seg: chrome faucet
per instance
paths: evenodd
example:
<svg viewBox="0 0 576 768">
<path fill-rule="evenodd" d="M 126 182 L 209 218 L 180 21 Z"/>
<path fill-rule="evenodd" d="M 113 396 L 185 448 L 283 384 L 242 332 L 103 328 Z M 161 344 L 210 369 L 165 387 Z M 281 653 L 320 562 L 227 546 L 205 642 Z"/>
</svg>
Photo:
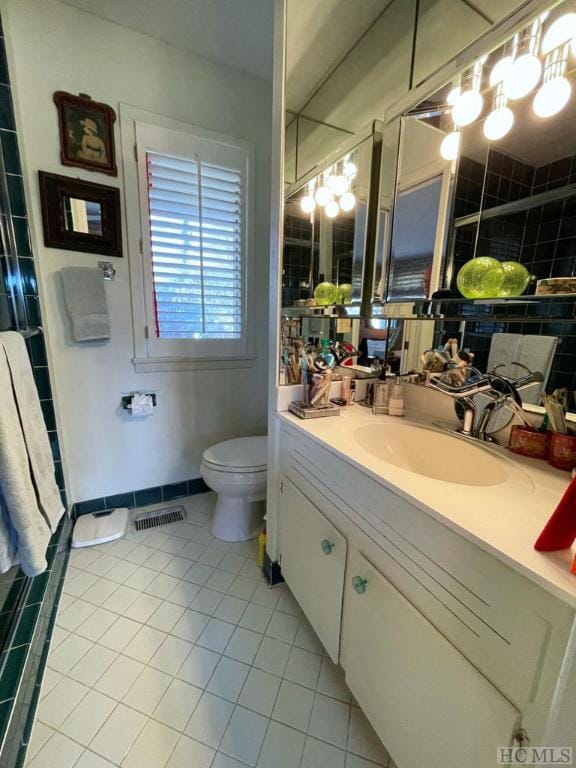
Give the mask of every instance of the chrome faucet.
<svg viewBox="0 0 576 768">
<path fill-rule="evenodd" d="M 460 368 L 454 367 L 448 369 L 437 378 L 431 380 L 425 385 L 461 402 L 464 408 L 464 417 L 462 426 L 457 431 L 464 436 L 478 438 L 475 426 L 477 408 L 473 398 L 477 394 L 490 392 L 492 388 L 492 383 L 488 377 L 473 367 Z M 455 379 L 461 379 L 462 383 L 453 384 Z"/>
</svg>

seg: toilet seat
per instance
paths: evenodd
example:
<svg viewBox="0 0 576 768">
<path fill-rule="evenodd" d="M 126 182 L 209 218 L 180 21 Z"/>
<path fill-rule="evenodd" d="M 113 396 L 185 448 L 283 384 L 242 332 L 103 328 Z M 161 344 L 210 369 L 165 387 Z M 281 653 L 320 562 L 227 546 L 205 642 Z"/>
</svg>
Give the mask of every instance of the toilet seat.
<svg viewBox="0 0 576 768">
<path fill-rule="evenodd" d="M 246 437 L 229 440 L 219 443 L 205 450 L 203 454 L 203 461 L 205 465 L 214 471 L 226 473 L 250 473 L 265 472 L 267 468 L 267 437 Z"/>
</svg>

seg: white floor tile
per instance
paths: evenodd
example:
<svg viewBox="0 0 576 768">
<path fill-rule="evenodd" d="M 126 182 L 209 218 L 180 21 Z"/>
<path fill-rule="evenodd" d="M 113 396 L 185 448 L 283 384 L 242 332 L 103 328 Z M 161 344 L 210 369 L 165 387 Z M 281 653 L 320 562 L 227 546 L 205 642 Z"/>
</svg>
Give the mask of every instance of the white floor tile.
<svg viewBox="0 0 576 768">
<path fill-rule="evenodd" d="M 299 617 L 303 614 L 300 607 L 290 591 L 286 588 L 284 589 L 276 606 L 276 609 L 289 614 Z"/>
<path fill-rule="evenodd" d="M 389 763 L 379 764 L 366 760 L 350 752 L 346 752 L 346 757 L 345 768 L 376 768 L 380 765 L 387 766 L 394 768 L 394 764 L 389 760 Z"/>
<path fill-rule="evenodd" d="M 145 592 L 159 598 L 164 600 L 169 599 L 169 596 L 178 584 L 178 579 L 175 578 L 165 573 L 160 573 L 146 588 Z"/>
<path fill-rule="evenodd" d="M 140 591 L 144 591 L 147 586 L 158 576 L 157 572 L 144 566 L 137 566 L 137 567 L 133 574 L 126 579 L 125 585 Z"/>
<path fill-rule="evenodd" d="M 83 750 L 81 746 L 62 734 L 58 733 L 54 733 L 54 735 L 45 743 L 36 756 L 29 764 L 30 768 L 66 768 L 72 768 Z"/>
<path fill-rule="evenodd" d="M 123 615 L 139 596 L 140 592 L 132 588 L 122 584 L 102 603 L 102 607 L 118 614 Z"/>
<path fill-rule="evenodd" d="M 148 594 L 140 594 L 139 596 L 125 612 L 125 617 L 142 623 L 146 622 L 160 605 L 162 601 L 158 598 Z"/>
<path fill-rule="evenodd" d="M 153 553 L 145 562 L 146 567 L 150 568 L 154 570 L 162 572 L 166 566 L 170 563 L 174 556 L 172 554 L 163 552 L 158 550 L 154 550 Z"/>
<path fill-rule="evenodd" d="M 205 691 L 196 707 L 185 729 L 186 734 L 214 748 L 218 747 L 234 709 L 234 704 Z"/>
<path fill-rule="evenodd" d="M 268 673 L 258 669 L 252 668 L 249 673 L 237 703 L 245 707 L 268 717 L 271 715 L 276 699 L 280 685 L 281 679 Z"/>
<path fill-rule="evenodd" d="M 172 729 L 153 720 L 149 720 L 144 727 L 122 762 L 123 768 L 163 768 L 167 762 L 178 741 L 178 733 Z"/>
<path fill-rule="evenodd" d="M 219 662 L 211 678 L 207 688 L 208 692 L 234 702 L 236 702 L 239 696 L 247 676 L 250 668 L 246 665 L 229 658 L 222 657 Z"/>
<path fill-rule="evenodd" d="M 166 601 L 161 604 L 151 616 L 147 623 L 150 626 L 168 633 L 171 631 L 178 620 L 184 612 L 184 608 L 171 602 Z"/>
<path fill-rule="evenodd" d="M 76 597 L 80 597 L 91 587 L 99 581 L 99 577 L 97 575 L 82 571 L 80 572 L 71 579 L 67 578 L 64 587 L 64 592 L 69 595 Z"/>
<path fill-rule="evenodd" d="M 264 633 L 273 613 L 272 609 L 252 603 L 249 603 L 239 623 L 240 626 L 257 632 Z"/>
<path fill-rule="evenodd" d="M 98 641 L 102 636 L 116 621 L 118 617 L 115 613 L 111 612 L 99 607 L 95 609 L 93 613 L 84 621 L 80 624 L 76 630 L 76 634 L 93 641 Z"/>
<path fill-rule="evenodd" d="M 308 729 L 310 735 L 339 747 L 346 748 L 350 706 L 325 696 L 317 693 L 315 697 Z"/>
<path fill-rule="evenodd" d="M 92 603 L 96 605 L 102 605 L 118 587 L 118 583 L 100 577 L 95 583 L 84 592 L 82 596 L 84 600 Z"/>
<path fill-rule="evenodd" d="M 190 608 L 205 614 L 212 615 L 225 595 L 220 592 L 203 587 L 199 589 L 198 593 L 190 604 Z"/>
<path fill-rule="evenodd" d="M 122 699 L 123 703 L 147 715 L 151 715 L 173 679 L 172 677 L 162 672 L 151 667 L 145 667 Z"/>
<path fill-rule="evenodd" d="M 211 768 L 245 768 L 245 765 L 239 761 L 221 752 L 217 752 L 214 757 Z"/>
<path fill-rule="evenodd" d="M 41 699 L 48 695 L 63 678 L 62 673 L 56 671 L 47 666 L 46 666 L 43 676 L 40 697 Z"/>
<path fill-rule="evenodd" d="M 100 556 L 100 552 L 94 548 L 80 548 L 76 549 L 71 549 L 70 556 L 70 564 L 77 568 L 84 569 L 91 563 Z"/>
<path fill-rule="evenodd" d="M 202 647 L 193 647 L 177 673 L 177 677 L 201 688 L 205 688 L 217 664 L 220 659 L 220 655 Z"/>
<path fill-rule="evenodd" d="M 275 610 L 266 629 L 265 634 L 276 639 L 289 643 L 293 642 L 298 628 L 299 622 L 298 618 Z"/>
<path fill-rule="evenodd" d="M 207 768 L 211 765 L 214 754 L 214 750 L 207 746 L 193 739 L 186 736 L 181 736 L 167 764 L 167 768 Z"/>
<path fill-rule="evenodd" d="M 271 722 L 266 735 L 258 762 L 258 768 L 299 768 L 303 752 L 305 735 L 280 723 Z"/>
<path fill-rule="evenodd" d="M 107 574 L 107 578 L 123 585 L 129 577 L 133 575 L 138 568 L 138 566 L 134 563 L 121 559 L 114 566 Z"/>
<path fill-rule="evenodd" d="M 197 562 L 217 568 L 225 555 L 224 551 L 210 544 L 197 559 Z"/>
<path fill-rule="evenodd" d="M 180 556 L 176 556 L 164 567 L 163 573 L 179 579 L 181 579 L 191 566 L 190 560 L 185 557 Z"/>
<path fill-rule="evenodd" d="M 356 707 L 352 707 L 350 715 L 350 720 L 347 750 L 369 760 L 381 764 L 386 765 L 388 756 L 380 740 L 374 731 L 372 727 L 360 709 Z"/>
<path fill-rule="evenodd" d="M 51 650 L 56 648 L 69 636 L 70 632 L 60 627 L 56 624 L 53 631 L 50 646 Z"/>
<path fill-rule="evenodd" d="M 141 625 L 140 623 L 124 617 L 118 617 L 115 622 L 102 636 L 98 642 L 106 647 L 119 652 L 123 651 L 124 649 L 140 629 Z"/>
<path fill-rule="evenodd" d="M 96 606 L 81 599 L 77 599 L 69 607 L 58 614 L 57 622 L 59 626 L 70 631 L 74 631 L 96 611 Z"/>
<path fill-rule="evenodd" d="M 251 766 L 255 766 L 264 738 L 269 720 L 263 716 L 241 707 L 236 707 L 221 742 L 219 750 Z"/>
<path fill-rule="evenodd" d="M 247 664 L 252 664 L 262 639 L 262 635 L 240 627 L 236 627 L 225 649 L 225 655 Z"/>
<path fill-rule="evenodd" d="M 317 683 L 321 665 L 322 657 L 318 655 L 297 647 L 292 647 L 284 675 L 285 678 L 291 681 L 310 688 L 315 689 Z"/>
<path fill-rule="evenodd" d="M 217 590 L 217 591 L 226 592 L 234 581 L 235 575 L 223 570 L 216 568 L 205 584 L 209 588 Z"/>
<path fill-rule="evenodd" d="M 143 668 L 143 664 L 133 659 L 123 656 L 118 656 L 101 678 L 100 678 L 94 687 L 101 692 L 119 701 L 122 699 L 139 675 Z"/>
<path fill-rule="evenodd" d="M 252 598 L 252 601 L 257 604 L 273 609 L 275 609 L 283 591 L 283 587 L 270 588 L 266 582 L 261 580 Z"/>
<path fill-rule="evenodd" d="M 123 651 L 124 655 L 141 662 L 147 664 L 167 637 L 167 634 L 151 626 L 143 625 Z"/>
<path fill-rule="evenodd" d="M 89 650 L 72 669 L 67 675 L 72 678 L 90 687 L 94 685 L 97 681 L 105 672 L 117 657 L 117 653 L 101 645 L 94 645 Z"/>
<path fill-rule="evenodd" d="M 172 629 L 171 634 L 188 641 L 188 642 L 195 643 L 207 624 L 209 619 L 206 615 L 193 610 L 187 609 L 176 623 Z"/>
<path fill-rule="evenodd" d="M 64 674 L 66 674 L 87 652 L 94 645 L 91 641 L 72 633 L 50 654 L 48 662 L 50 667 Z"/>
<path fill-rule="evenodd" d="M 119 704 L 106 721 L 90 744 L 90 749 L 110 761 L 119 765 L 132 746 L 147 721 L 145 716 L 123 705 Z"/>
<path fill-rule="evenodd" d="M 257 583 L 252 580 L 242 576 L 237 576 L 228 589 L 228 594 L 235 596 L 248 601 L 252 598 L 257 588 Z"/>
<path fill-rule="evenodd" d="M 198 563 L 194 563 L 187 572 L 183 578 L 200 586 L 204 586 L 213 573 L 214 569 L 208 566 Z"/>
<path fill-rule="evenodd" d="M 174 679 L 159 702 L 153 713 L 153 718 L 179 731 L 183 731 L 189 720 L 202 694 L 202 689 L 198 688 L 178 679 Z"/>
<path fill-rule="evenodd" d="M 148 664 L 163 671 L 169 674 L 175 675 L 191 650 L 192 645 L 184 640 L 168 635 Z"/>
<path fill-rule="evenodd" d="M 185 608 L 191 604 L 200 590 L 200 586 L 192 583 L 183 579 L 179 579 L 177 584 L 173 591 L 170 594 L 168 599 L 173 603 Z"/>
<path fill-rule="evenodd" d="M 302 763 L 302 768 L 344 768 L 346 755 L 345 751 L 311 737 L 307 737 L 305 745 Z"/>
<path fill-rule="evenodd" d="M 321 643 L 317 636 L 309 624 L 306 619 L 301 619 L 298 628 L 294 641 L 294 645 L 319 654 L 324 654 L 325 652 Z"/>
<path fill-rule="evenodd" d="M 42 722 L 54 728 L 58 728 L 66 718 L 80 702 L 88 692 L 89 688 L 73 680 L 64 677 L 47 696 L 42 699 L 39 705 L 38 712 L 38 719 Z"/>
<path fill-rule="evenodd" d="M 233 574 L 238 574 L 245 563 L 245 558 L 236 554 L 229 552 L 227 552 L 220 562 L 218 567 Z"/>
<path fill-rule="evenodd" d="M 60 731 L 70 738 L 85 746 L 89 744 L 116 706 L 116 701 L 96 691 L 91 690 L 60 726 Z"/>
<path fill-rule="evenodd" d="M 99 557 L 94 560 L 85 567 L 86 571 L 96 574 L 100 576 L 105 576 L 118 562 L 117 558 L 103 552 Z"/>
<path fill-rule="evenodd" d="M 198 542 L 194 541 L 190 541 L 179 551 L 179 556 L 193 561 L 197 561 L 198 557 L 200 557 L 204 551 L 206 547 L 202 544 Z M 190 567 L 190 561 L 187 566 Z"/>
<path fill-rule="evenodd" d="M 113 764 L 104 758 L 89 750 L 85 750 L 73 768 L 114 768 Z"/>
<path fill-rule="evenodd" d="M 237 624 L 244 612 L 248 604 L 246 601 L 231 595 L 226 595 L 220 603 L 214 614 L 215 617 L 234 624 Z"/>
<path fill-rule="evenodd" d="M 26 755 L 27 762 L 30 762 L 38 753 L 55 732 L 53 729 L 37 720 L 36 720 L 33 726 L 31 737 L 27 750 Z"/>
<path fill-rule="evenodd" d="M 314 699 L 314 693 L 310 690 L 296 684 L 283 680 L 281 684 L 277 699 L 272 714 L 272 718 L 292 727 L 302 731 L 307 730 Z"/>
<path fill-rule="evenodd" d="M 257 667 L 276 675 L 282 676 L 286 667 L 290 652 L 291 646 L 280 641 L 264 636 L 253 663 Z"/>
<path fill-rule="evenodd" d="M 219 653 L 223 653 L 234 631 L 234 625 L 211 617 L 197 640 L 197 644 Z"/>
<path fill-rule="evenodd" d="M 129 561 L 138 565 L 144 564 L 152 554 L 155 554 L 153 549 L 142 544 L 140 544 L 135 547 L 128 553 L 125 555 L 125 559 Z"/>
<path fill-rule="evenodd" d="M 348 703 L 351 701 L 351 694 L 345 682 L 344 673 L 342 668 L 333 664 L 329 657 L 323 657 L 322 663 L 317 685 L 317 690 L 320 692 Z"/>
</svg>

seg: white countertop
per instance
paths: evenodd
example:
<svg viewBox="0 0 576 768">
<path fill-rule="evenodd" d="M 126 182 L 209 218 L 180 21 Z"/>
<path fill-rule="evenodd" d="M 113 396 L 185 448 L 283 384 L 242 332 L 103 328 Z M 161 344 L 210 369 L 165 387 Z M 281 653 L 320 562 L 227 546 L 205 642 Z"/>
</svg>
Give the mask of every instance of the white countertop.
<svg viewBox="0 0 576 768">
<path fill-rule="evenodd" d="M 511 480 L 495 486 L 482 487 L 456 484 L 419 475 L 393 465 L 363 449 L 353 438 L 354 429 L 367 424 L 408 422 L 404 419 L 385 416 L 374 416 L 369 409 L 357 405 L 342 409 L 340 417 L 301 420 L 286 411 L 278 414 L 279 420 L 289 424 L 441 522 L 451 528 L 576 609 L 576 576 L 569 572 L 576 549 L 545 553 L 535 551 L 533 545 L 546 522 L 556 507 L 570 480 L 569 473 L 553 469 L 543 461 L 517 456 L 506 449 L 475 442 L 480 448 L 500 457 L 509 469 Z"/>
</svg>

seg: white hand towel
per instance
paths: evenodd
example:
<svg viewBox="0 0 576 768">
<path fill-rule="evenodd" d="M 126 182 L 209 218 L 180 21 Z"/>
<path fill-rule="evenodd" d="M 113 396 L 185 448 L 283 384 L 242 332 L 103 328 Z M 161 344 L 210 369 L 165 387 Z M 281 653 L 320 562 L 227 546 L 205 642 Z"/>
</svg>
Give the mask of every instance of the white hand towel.
<svg viewBox="0 0 576 768">
<path fill-rule="evenodd" d="M 0 389 L 2 396 L 0 403 L 0 561 L 0 571 L 5 571 L 19 561 L 26 575 L 34 576 L 46 569 L 45 554 L 51 535 L 55 530 L 64 510 L 54 476 L 54 466 L 42 412 L 24 340 L 17 332 L 0 333 Z"/>
<path fill-rule="evenodd" d="M 102 273 L 99 268 L 70 267 L 61 270 L 65 303 L 71 322 L 73 340 L 79 342 L 108 339 L 111 337 L 106 297 Z"/>
</svg>

